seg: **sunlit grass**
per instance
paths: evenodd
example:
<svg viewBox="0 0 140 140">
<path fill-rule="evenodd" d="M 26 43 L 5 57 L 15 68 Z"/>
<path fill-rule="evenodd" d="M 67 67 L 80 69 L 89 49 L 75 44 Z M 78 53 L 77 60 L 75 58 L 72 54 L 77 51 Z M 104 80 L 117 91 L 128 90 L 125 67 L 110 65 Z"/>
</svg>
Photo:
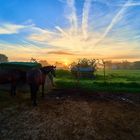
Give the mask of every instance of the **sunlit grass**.
<svg viewBox="0 0 140 140">
<path fill-rule="evenodd" d="M 94 74 L 96 75 L 95 79 L 90 80 L 88 79 L 80 79 L 79 81 L 73 77 L 70 71 L 62 70 L 57 70 L 57 77 L 55 81 L 57 86 L 63 88 L 80 88 L 84 90 L 100 91 L 111 92 L 130 92 L 139 93 L 140 91 L 140 70 L 107 70 L 106 73 L 106 81 L 104 81 L 104 78 L 103 71 L 98 71 Z"/>
</svg>

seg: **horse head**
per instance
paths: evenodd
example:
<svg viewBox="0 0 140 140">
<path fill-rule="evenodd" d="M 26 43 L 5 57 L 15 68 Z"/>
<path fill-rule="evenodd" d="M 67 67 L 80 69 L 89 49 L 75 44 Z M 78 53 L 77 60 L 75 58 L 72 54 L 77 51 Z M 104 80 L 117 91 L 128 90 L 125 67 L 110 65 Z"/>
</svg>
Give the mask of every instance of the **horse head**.
<svg viewBox="0 0 140 140">
<path fill-rule="evenodd" d="M 56 66 L 52 66 L 54 65 L 50 66 L 46 66 L 42 68 L 41 68 L 44 73 L 46 74 L 50 73 L 55 77 L 56 76 L 55 72 L 56 68 Z"/>
</svg>

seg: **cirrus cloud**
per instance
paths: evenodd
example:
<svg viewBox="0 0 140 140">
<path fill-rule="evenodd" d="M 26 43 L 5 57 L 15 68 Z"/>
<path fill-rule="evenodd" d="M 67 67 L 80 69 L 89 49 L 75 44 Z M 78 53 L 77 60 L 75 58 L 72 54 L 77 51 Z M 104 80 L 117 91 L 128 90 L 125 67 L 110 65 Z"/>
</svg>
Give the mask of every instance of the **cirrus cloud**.
<svg viewBox="0 0 140 140">
<path fill-rule="evenodd" d="M 61 55 L 75 55 L 75 54 L 70 52 L 64 51 L 51 51 L 49 52 L 48 53 L 48 54 L 52 54 Z"/>
<path fill-rule="evenodd" d="M 25 28 L 25 26 L 23 25 L 18 25 L 9 23 L 5 23 L 5 24 L 0 25 L 0 34 L 14 34 L 19 33 L 21 29 Z"/>
</svg>

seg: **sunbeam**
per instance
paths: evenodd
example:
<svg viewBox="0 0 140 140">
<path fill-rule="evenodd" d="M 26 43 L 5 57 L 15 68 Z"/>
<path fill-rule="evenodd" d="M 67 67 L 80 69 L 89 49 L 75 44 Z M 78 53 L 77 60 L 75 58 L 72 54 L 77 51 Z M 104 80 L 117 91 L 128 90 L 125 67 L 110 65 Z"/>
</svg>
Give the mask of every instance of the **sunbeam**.
<svg viewBox="0 0 140 140">
<path fill-rule="evenodd" d="M 84 39 L 87 39 L 88 37 L 88 24 L 89 26 L 88 21 L 89 13 L 91 5 L 91 0 L 85 0 L 84 6 L 83 9 L 82 24 L 82 30 L 84 37 Z"/>
<path fill-rule="evenodd" d="M 40 17 L 46 19 L 44 20 L 38 19 L 36 23 L 32 22 L 35 21 L 28 19 L 26 22 L 16 24 L 11 22 L 3 23 L 0 24 L 0 45 L 6 44 L 1 41 L 5 41 L 8 49 L 0 49 L 6 53 L 10 50 L 10 46 L 16 50 L 16 48 L 28 54 L 31 53 L 34 57 L 38 53 L 37 57 L 44 58 L 51 58 L 52 55 L 54 60 L 55 58 L 60 59 L 62 55 L 71 59 L 73 58 L 86 57 L 114 58 L 114 56 L 118 57 L 122 57 L 124 52 L 125 56 L 131 54 L 131 52 L 137 53 L 139 49 L 140 36 L 139 25 L 140 20 L 138 11 L 139 11 L 138 7 L 140 3 L 132 0 L 123 1 L 119 0 L 114 2 L 113 0 L 109 2 L 106 0 L 83 0 L 79 1 L 75 0 L 58 0 L 59 4 L 60 4 L 58 8 L 56 5 L 57 12 L 45 13 L 47 11 L 41 13 Z M 122 52 L 120 52 L 120 48 L 123 48 Z M 133 11 L 133 8 L 137 8 L 137 9 Z M 54 4 L 50 9 L 54 7 Z M 48 14 L 47 19 L 46 14 Z M 27 21 L 31 21 L 29 23 Z M 55 9 L 51 10 L 54 11 Z"/>
</svg>

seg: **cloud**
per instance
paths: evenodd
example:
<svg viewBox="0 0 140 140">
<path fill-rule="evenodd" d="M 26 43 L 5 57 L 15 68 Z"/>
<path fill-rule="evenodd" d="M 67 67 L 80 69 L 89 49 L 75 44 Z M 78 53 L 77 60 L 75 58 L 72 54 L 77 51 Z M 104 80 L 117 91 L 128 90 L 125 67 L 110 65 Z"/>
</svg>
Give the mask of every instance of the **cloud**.
<svg viewBox="0 0 140 140">
<path fill-rule="evenodd" d="M 63 59 L 64 57 L 68 58 L 81 57 L 95 57 L 106 58 L 107 56 L 111 58 L 114 56 L 117 58 L 125 56 L 132 53 L 132 49 L 134 49 L 133 54 L 136 54 L 137 50 L 139 50 L 134 48 L 139 47 L 138 42 L 129 40 L 133 38 L 139 40 L 139 31 L 136 37 L 136 30 L 132 30 L 133 23 L 131 26 L 130 24 L 133 19 L 128 18 L 130 14 L 134 14 L 133 12 L 129 13 L 125 13 L 127 9 L 132 3 L 125 0 L 125 3 L 120 0 L 115 6 L 112 4 L 105 6 L 105 11 L 104 8 L 99 10 L 100 6 L 104 7 L 103 5 L 107 0 L 99 0 L 100 2 L 93 0 L 84 0 L 84 4 L 82 12 L 78 16 L 79 10 L 77 13 L 75 5 L 76 0 L 61 0 L 67 5 L 69 12 L 65 13 L 71 26 L 66 26 L 64 27 L 59 25 L 55 25 L 53 29 L 42 28 L 38 27 L 30 20 L 22 24 L 24 25 L 8 24 L 3 30 L 3 26 L 0 26 L 0 33 L 10 34 L 14 34 L 14 39 L 18 40 L 17 45 L 11 45 L 9 39 L 9 43 L 4 46 L 0 43 L 0 52 L 3 48 L 3 50 L 13 57 L 17 55 L 14 54 L 18 53 L 19 58 L 21 54 L 30 57 L 43 57 L 47 59 L 52 59 L 59 58 Z M 88 30 L 92 24 L 89 22 L 89 18 L 95 23 L 93 30 Z M 121 24 L 121 28 L 120 25 L 114 28 L 114 27 L 119 21 Z M 101 29 L 97 30 L 95 28 L 96 24 Z M 93 5 L 92 10 L 91 5 L 92 1 L 93 2 L 97 3 Z M 96 47 L 98 42 L 101 46 Z M 117 4 L 124 4 L 119 7 Z M 138 58 L 138 54 L 133 56 Z M 97 14 L 100 10 L 101 14 Z M 93 6 L 101 5 L 98 7 Z M 116 14 L 116 9 L 118 11 Z"/>
<path fill-rule="evenodd" d="M 61 35 L 68 36 L 68 35 L 63 29 L 58 26 L 54 27 L 61 33 L 63 34 Z"/>
<path fill-rule="evenodd" d="M 16 34 L 26 32 L 28 32 L 28 34 L 36 34 L 34 33 L 39 34 L 47 33 L 50 34 L 54 34 L 56 33 L 47 29 L 43 29 L 39 27 L 38 27 L 33 23 L 31 23 L 27 21 L 25 21 L 24 24 L 20 24 L 6 23 L 1 23 L 0 26 L 0 34 Z"/>
<path fill-rule="evenodd" d="M 51 51 L 49 52 L 48 53 L 48 54 L 52 54 L 61 55 L 74 55 L 76 54 L 64 51 Z"/>
<path fill-rule="evenodd" d="M 54 50 L 55 49 L 49 48 L 47 48 L 43 46 L 41 49 L 41 47 L 39 48 L 38 46 L 38 48 L 34 45 L 25 41 L 21 41 L 20 44 L 14 44 L 5 42 L 0 40 L 0 52 L 7 55 L 10 59 L 10 60 L 13 59 L 11 60 L 16 60 L 16 58 L 21 61 L 24 60 L 21 58 L 25 58 L 26 60 L 28 59 L 29 61 L 31 57 L 39 59 L 46 59 L 46 52 L 50 52 Z"/>
<path fill-rule="evenodd" d="M 82 30 L 85 40 L 88 36 L 88 30 L 87 32 L 88 28 L 88 24 L 89 26 L 88 21 L 89 13 L 91 5 L 91 0 L 85 0 L 83 11 L 82 20 Z"/>
<path fill-rule="evenodd" d="M 136 6 L 140 6 L 140 2 L 131 2 L 133 3 L 129 3 L 124 6 L 126 7 L 131 7 Z M 123 6 L 121 5 L 123 4 L 119 5 L 117 6 Z"/>
<path fill-rule="evenodd" d="M 109 57 L 106 58 L 109 59 L 120 59 L 118 60 L 122 59 L 120 60 L 125 59 L 132 59 L 130 60 L 135 59 L 140 59 L 140 54 L 125 54 L 123 55 L 116 55 Z"/>
<path fill-rule="evenodd" d="M 104 40 L 104 39 L 108 34 L 117 22 L 119 22 L 123 16 L 124 12 L 126 11 L 128 7 L 125 6 L 132 3 L 130 2 L 132 1 L 128 0 L 127 1 L 122 7 L 119 11 L 114 17 L 107 28 L 106 29 L 105 31 L 98 42 L 97 42 L 96 46 L 97 45 Z"/>
<path fill-rule="evenodd" d="M 9 23 L 5 23 L 5 24 L 0 25 L 0 34 L 15 34 L 19 33 L 20 30 L 26 27 L 23 25 L 18 25 Z"/>
<path fill-rule="evenodd" d="M 78 22 L 76 12 L 75 4 L 75 0 L 67 0 L 67 5 L 68 9 L 67 10 L 69 9 L 69 13 L 67 17 L 68 21 L 69 20 L 72 32 L 76 34 L 77 32 L 78 26 Z"/>
</svg>

